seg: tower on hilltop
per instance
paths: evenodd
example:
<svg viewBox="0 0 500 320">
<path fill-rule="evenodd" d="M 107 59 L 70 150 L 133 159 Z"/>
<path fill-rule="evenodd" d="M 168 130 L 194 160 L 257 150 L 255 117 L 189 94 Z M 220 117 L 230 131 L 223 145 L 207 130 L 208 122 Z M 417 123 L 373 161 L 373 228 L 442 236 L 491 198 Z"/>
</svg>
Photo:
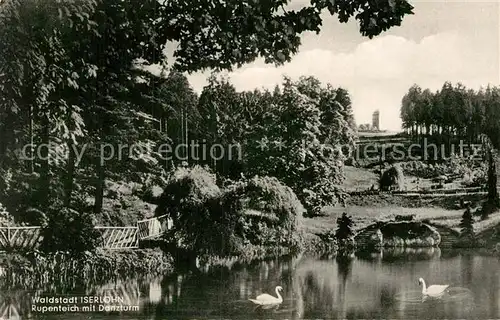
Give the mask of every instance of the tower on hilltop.
<svg viewBox="0 0 500 320">
<path fill-rule="evenodd" d="M 380 130 L 380 125 L 379 120 L 380 114 L 379 110 L 377 110 L 373 113 L 372 118 L 372 130 L 376 130 L 376 131 Z"/>
</svg>

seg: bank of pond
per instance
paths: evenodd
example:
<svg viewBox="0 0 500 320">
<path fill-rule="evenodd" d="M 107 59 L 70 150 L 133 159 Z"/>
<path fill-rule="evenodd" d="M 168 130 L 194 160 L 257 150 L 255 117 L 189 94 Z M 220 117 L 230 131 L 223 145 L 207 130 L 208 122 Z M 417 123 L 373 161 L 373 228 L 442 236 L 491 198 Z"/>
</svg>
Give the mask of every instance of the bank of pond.
<svg viewBox="0 0 500 320">
<path fill-rule="evenodd" d="M 481 240 L 465 239 L 454 229 L 432 224 L 426 221 L 395 221 L 376 222 L 356 232 L 351 241 L 341 242 L 331 233 L 327 235 L 301 234 L 300 246 L 288 247 L 271 244 L 267 246 L 248 244 L 238 250 L 240 254 L 220 256 L 201 254 L 195 251 L 177 247 L 173 243 L 160 239 L 144 243 L 145 248 L 132 250 L 110 250 L 98 249 L 76 254 L 65 252 L 46 253 L 39 251 L 12 252 L 0 254 L 0 274 L 12 273 L 11 280 L 15 282 L 52 283 L 56 281 L 75 281 L 67 279 L 109 279 L 119 277 L 123 274 L 162 274 L 180 269 L 198 270 L 212 266 L 237 262 L 245 263 L 265 259 L 306 253 L 326 257 L 334 257 L 356 254 L 362 257 L 379 254 L 383 249 L 390 249 L 392 253 L 402 252 L 407 255 L 417 254 L 421 249 L 432 248 L 448 249 L 469 247 L 485 253 L 496 254 L 500 251 L 494 241 L 486 242 Z"/>
<path fill-rule="evenodd" d="M 5 253 L 0 255 L 0 299 L 9 300 L 1 307 L 12 305 L 16 312 L 33 316 L 42 309 L 32 309 L 32 296 L 105 296 L 109 294 L 119 298 L 128 297 L 121 304 L 136 306 L 134 310 L 97 309 L 97 319 L 112 319 L 112 314 L 122 314 L 137 320 L 137 312 L 144 316 L 185 314 L 189 318 L 211 318 L 217 314 L 244 319 L 251 311 L 247 300 L 260 292 L 273 292 L 275 286 L 285 287 L 283 306 L 279 311 L 297 318 L 307 314 L 312 317 L 324 317 L 329 312 L 334 312 L 343 318 L 349 313 L 360 317 L 377 317 L 376 311 L 391 316 L 395 311 L 369 299 L 389 299 L 389 305 L 401 300 L 421 318 L 425 318 L 419 304 L 419 288 L 414 286 L 419 276 L 438 282 L 457 282 L 453 292 L 473 296 L 476 292 L 469 288 L 474 285 L 471 281 L 475 277 L 482 281 L 478 270 L 487 269 L 488 277 L 493 276 L 498 268 L 489 271 L 488 266 L 498 265 L 498 254 L 490 245 L 471 250 L 455 248 L 463 241 L 457 231 L 423 221 L 387 221 L 375 223 L 358 231 L 348 246 L 341 246 L 335 237 L 307 234 L 302 236 L 302 246 L 293 249 L 277 246 L 247 246 L 244 255 L 220 257 L 197 254 L 191 251 L 175 248 L 161 240 L 146 244 L 152 248 L 119 251 L 99 249 L 74 255 L 68 252 L 45 253 L 34 251 L 19 253 Z M 365 297 L 367 301 L 357 301 L 357 294 L 342 287 L 350 281 L 356 282 L 355 286 L 362 286 L 361 277 L 374 297 Z M 46 319 L 65 319 L 61 312 L 50 312 Z M 452 274 L 435 274 L 441 264 L 451 270 Z M 385 283 L 385 288 L 365 277 L 367 273 Z M 476 315 L 477 309 L 463 310 L 457 315 Z M 90 310 L 70 309 L 66 311 L 85 315 Z M 229 305 L 223 308 L 215 305 L 215 301 L 227 301 Z M 461 262 L 459 270 L 455 269 L 454 260 Z M 488 316 L 497 316 L 496 309 L 492 309 Z M 273 313 L 271 318 L 281 318 L 280 313 Z M 495 289 L 500 299 L 500 283 Z M 327 306 L 332 296 L 336 304 Z M 387 272 L 392 272 L 394 279 L 387 278 Z M 404 286 L 396 281 L 409 281 Z M 310 300 L 310 294 L 318 300 Z M 185 291 L 195 295 L 191 298 Z M 193 301 L 201 303 L 198 307 Z"/>
</svg>

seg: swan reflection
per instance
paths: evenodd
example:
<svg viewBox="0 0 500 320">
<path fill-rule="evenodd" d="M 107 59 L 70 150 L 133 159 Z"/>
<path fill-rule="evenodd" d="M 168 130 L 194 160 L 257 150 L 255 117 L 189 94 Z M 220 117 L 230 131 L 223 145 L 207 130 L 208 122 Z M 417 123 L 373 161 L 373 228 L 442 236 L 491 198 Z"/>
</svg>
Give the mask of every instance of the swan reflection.
<svg viewBox="0 0 500 320">
<path fill-rule="evenodd" d="M 394 299 L 399 302 L 403 302 L 408 305 L 414 304 L 416 305 L 427 302 L 431 303 L 434 302 L 439 301 L 442 303 L 446 303 L 450 302 L 455 303 L 462 303 L 473 302 L 473 297 L 472 293 L 469 289 L 461 287 L 450 287 L 440 295 L 435 296 L 423 295 L 421 291 L 417 290 L 401 292 L 395 295 Z"/>
</svg>

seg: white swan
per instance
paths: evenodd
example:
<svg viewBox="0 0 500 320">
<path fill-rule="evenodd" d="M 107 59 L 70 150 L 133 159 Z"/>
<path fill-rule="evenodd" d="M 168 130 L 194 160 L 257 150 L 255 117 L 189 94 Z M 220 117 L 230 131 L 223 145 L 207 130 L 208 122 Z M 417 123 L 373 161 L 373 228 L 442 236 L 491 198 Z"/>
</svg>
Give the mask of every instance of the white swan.
<svg viewBox="0 0 500 320">
<path fill-rule="evenodd" d="M 281 304 L 283 301 L 283 299 L 279 292 L 280 291 L 284 289 L 280 286 L 276 286 L 275 290 L 277 297 L 272 296 L 268 294 L 262 294 L 256 297 L 256 299 L 248 299 L 251 301 L 255 304 L 258 305 L 263 306 Z"/>
<path fill-rule="evenodd" d="M 426 284 L 423 278 L 419 278 L 419 282 L 422 286 L 422 294 L 426 296 L 434 297 L 442 295 L 446 290 L 449 286 L 450 285 L 432 285 L 426 288 Z"/>
</svg>

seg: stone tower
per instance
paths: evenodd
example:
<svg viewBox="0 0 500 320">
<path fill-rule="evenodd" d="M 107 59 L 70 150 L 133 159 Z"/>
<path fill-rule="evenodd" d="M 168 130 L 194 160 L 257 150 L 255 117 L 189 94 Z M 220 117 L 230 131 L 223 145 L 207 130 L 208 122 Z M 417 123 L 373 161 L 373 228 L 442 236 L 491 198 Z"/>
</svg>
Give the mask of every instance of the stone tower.
<svg viewBox="0 0 500 320">
<path fill-rule="evenodd" d="M 377 110 L 373 113 L 372 118 L 372 129 L 375 130 L 380 130 L 379 116 L 380 116 L 379 110 Z"/>
</svg>

